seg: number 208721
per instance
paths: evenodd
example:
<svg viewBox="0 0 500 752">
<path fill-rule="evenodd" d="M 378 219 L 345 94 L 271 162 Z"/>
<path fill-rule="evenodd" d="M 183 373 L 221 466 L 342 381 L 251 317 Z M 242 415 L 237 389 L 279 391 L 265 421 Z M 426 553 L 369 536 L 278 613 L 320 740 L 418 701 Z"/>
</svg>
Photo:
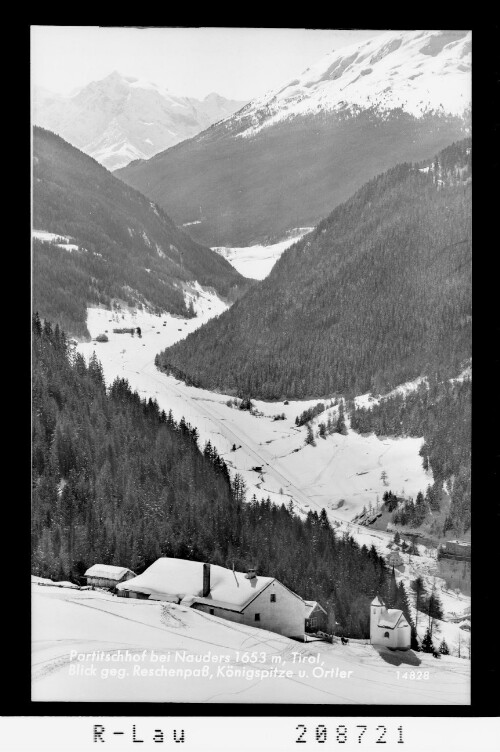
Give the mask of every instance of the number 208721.
<svg viewBox="0 0 500 752">
<path fill-rule="evenodd" d="M 296 744 L 306 744 L 310 742 L 315 743 L 322 744 L 328 741 L 339 744 L 361 744 L 364 742 L 370 744 L 382 744 L 391 743 L 404 744 L 403 731 L 403 726 L 399 726 L 395 729 L 390 729 L 383 725 L 378 725 L 371 728 L 366 725 L 347 726 L 343 724 L 338 725 L 334 727 L 328 727 L 321 724 L 315 727 L 308 727 L 303 724 L 296 725 L 297 736 L 295 740 Z"/>
</svg>

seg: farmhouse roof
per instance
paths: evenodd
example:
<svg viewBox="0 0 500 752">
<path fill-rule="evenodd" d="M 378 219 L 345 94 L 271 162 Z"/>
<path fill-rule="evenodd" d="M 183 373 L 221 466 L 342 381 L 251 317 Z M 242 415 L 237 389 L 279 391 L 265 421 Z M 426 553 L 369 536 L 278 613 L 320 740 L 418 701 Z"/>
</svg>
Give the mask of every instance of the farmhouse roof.
<svg viewBox="0 0 500 752">
<path fill-rule="evenodd" d="M 240 612 L 276 579 L 275 578 L 259 576 L 249 579 L 245 573 L 235 571 L 216 565 L 210 565 L 210 592 L 208 597 L 203 597 L 203 563 L 175 558 L 163 557 L 155 562 L 140 575 L 117 586 L 119 590 L 135 591 L 150 595 L 152 599 L 173 600 L 189 605 L 196 602 Z M 300 596 L 294 593 L 301 601 Z"/>
<path fill-rule="evenodd" d="M 109 579 L 114 580 L 119 580 L 126 574 L 131 571 L 130 569 L 113 565 L 95 564 L 85 572 L 85 577 L 92 577 Z"/>
</svg>

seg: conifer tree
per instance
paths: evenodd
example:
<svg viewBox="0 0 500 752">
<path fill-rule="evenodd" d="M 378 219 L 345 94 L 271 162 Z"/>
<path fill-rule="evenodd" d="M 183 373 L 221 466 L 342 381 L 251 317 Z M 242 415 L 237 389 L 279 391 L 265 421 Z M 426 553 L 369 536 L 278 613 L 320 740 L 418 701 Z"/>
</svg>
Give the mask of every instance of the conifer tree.
<svg viewBox="0 0 500 752">
<path fill-rule="evenodd" d="M 345 435 L 347 432 L 345 421 L 343 401 L 340 401 L 339 404 L 338 416 L 336 426 L 336 431 L 337 433 Z"/>
<path fill-rule="evenodd" d="M 422 641 L 422 651 L 428 653 L 434 653 L 434 647 L 431 633 L 430 628 L 428 628 Z"/>
<path fill-rule="evenodd" d="M 307 432 L 305 442 L 306 445 L 316 446 L 316 442 L 315 441 L 314 436 L 311 425 L 310 423 L 307 423 L 306 428 Z"/>
<path fill-rule="evenodd" d="M 245 500 L 246 490 L 246 484 L 243 477 L 240 473 L 236 473 L 231 485 L 234 500 L 238 503 L 243 503 Z"/>
<path fill-rule="evenodd" d="M 324 529 L 329 529 L 331 528 L 325 508 L 322 508 L 321 512 L 320 513 L 319 520 L 321 527 L 326 528 Z"/>
<path fill-rule="evenodd" d="M 444 638 L 443 638 L 440 644 L 439 649 L 440 654 L 445 655 L 449 655 L 450 652 L 447 644 Z"/>
<path fill-rule="evenodd" d="M 417 630 L 418 626 L 418 618 L 422 603 L 426 595 L 426 590 L 424 582 L 421 576 L 419 576 L 411 583 L 411 587 L 414 591 L 416 595 L 416 606 L 415 627 Z"/>
<path fill-rule="evenodd" d="M 399 592 L 398 585 L 396 579 L 394 565 L 390 576 L 388 594 L 388 608 L 397 608 L 398 596 Z"/>
</svg>

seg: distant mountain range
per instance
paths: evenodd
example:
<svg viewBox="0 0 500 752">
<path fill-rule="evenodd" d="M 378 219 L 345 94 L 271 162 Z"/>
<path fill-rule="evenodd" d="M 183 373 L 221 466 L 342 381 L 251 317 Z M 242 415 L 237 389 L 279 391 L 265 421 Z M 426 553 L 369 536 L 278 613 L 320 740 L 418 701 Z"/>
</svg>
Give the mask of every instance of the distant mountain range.
<svg viewBox="0 0 500 752">
<path fill-rule="evenodd" d="M 108 305 L 114 300 L 186 316 L 194 314 L 188 308 L 184 294 L 186 283 L 197 281 L 200 285 L 213 288 L 221 297 L 232 301 L 253 284 L 241 275 L 220 255 L 194 241 L 174 224 L 161 208 L 118 179 L 94 160 L 49 131 L 35 127 L 33 138 L 33 310 L 59 324 L 70 334 L 87 337 L 86 310 L 88 305 Z"/>
<path fill-rule="evenodd" d="M 342 394 L 384 393 L 399 384 L 422 375 L 439 374 L 445 379 L 457 375 L 471 356 L 471 142 L 468 138 L 449 147 L 430 160 L 415 165 L 404 163 L 371 180 L 336 209 L 311 232 L 285 251 L 266 279 L 256 285 L 231 308 L 159 355 L 156 365 L 193 385 L 240 396 L 268 399 L 309 399 Z"/>
<path fill-rule="evenodd" d="M 287 85 L 253 101 L 221 122 L 146 161 L 135 161 L 117 172 L 121 178 L 163 206 L 179 224 L 195 223 L 190 230 L 195 238 L 211 246 L 244 246 L 281 239 L 290 228 L 313 225 L 373 176 L 405 160 L 420 160 L 469 134 L 470 108 L 471 33 L 466 31 L 389 31 L 368 41 L 334 51 Z"/>
<path fill-rule="evenodd" d="M 55 132 L 111 170 L 126 166 L 131 160 L 147 159 L 159 152 L 187 138 L 192 137 L 212 124 L 232 114 L 244 105 L 244 101 L 228 100 L 216 93 L 211 93 L 201 101 L 193 98 L 176 96 L 154 84 L 114 72 L 103 79 L 91 83 L 66 96 L 39 89 L 34 91 L 33 122 Z"/>
</svg>

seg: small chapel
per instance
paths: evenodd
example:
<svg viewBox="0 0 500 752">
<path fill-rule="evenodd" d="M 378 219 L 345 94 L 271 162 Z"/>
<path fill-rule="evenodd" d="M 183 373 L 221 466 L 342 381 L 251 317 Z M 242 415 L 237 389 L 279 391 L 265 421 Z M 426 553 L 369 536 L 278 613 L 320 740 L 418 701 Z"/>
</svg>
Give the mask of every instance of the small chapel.
<svg viewBox="0 0 500 752">
<path fill-rule="evenodd" d="M 382 599 L 378 595 L 372 602 L 370 608 L 370 641 L 372 645 L 379 646 L 385 646 L 395 650 L 406 650 L 410 648 L 411 644 L 411 628 L 401 609 L 387 609 Z"/>
</svg>

